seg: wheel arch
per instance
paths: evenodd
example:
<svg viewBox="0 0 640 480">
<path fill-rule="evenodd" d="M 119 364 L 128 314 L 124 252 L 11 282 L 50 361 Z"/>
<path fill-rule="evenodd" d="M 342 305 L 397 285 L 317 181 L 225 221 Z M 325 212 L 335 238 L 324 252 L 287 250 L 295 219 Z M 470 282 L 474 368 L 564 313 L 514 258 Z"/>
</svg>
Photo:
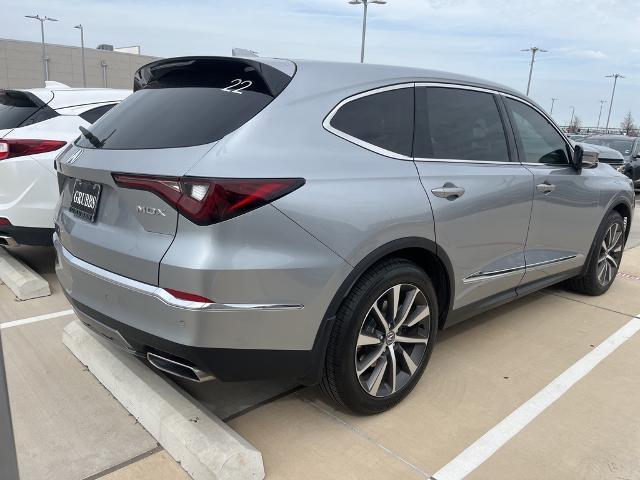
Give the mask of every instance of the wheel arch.
<svg viewBox="0 0 640 480">
<path fill-rule="evenodd" d="M 313 384 L 321 379 L 327 345 L 335 317 L 340 306 L 362 275 L 376 264 L 389 258 L 405 258 L 415 263 L 429 273 L 438 297 L 439 317 L 439 328 L 443 327 L 455 293 L 455 285 L 452 264 L 446 252 L 433 241 L 425 238 L 415 237 L 408 237 L 389 242 L 375 249 L 361 260 L 341 284 L 329 305 L 318 330 L 313 348 L 314 365 L 308 378 L 302 379 L 304 383 Z"/>
<path fill-rule="evenodd" d="M 629 235 L 632 219 L 632 211 L 630 206 L 625 201 L 620 200 L 611 207 L 610 211 L 616 211 L 626 220 L 625 229 L 625 244 Z"/>
<path fill-rule="evenodd" d="M 629 235 L 632 219 L 632 208 L 629 202 L 622 197 L 618 197 L 612 201 L 608 208 L 605 209 L 604 214 L 599 224 L 599 228 L 611 212 L 616 211 L 626 220 L 625 239 L 625 245 Z M 594 252 L 595 238 L 590 248 L 581 274 L 584 275 L 591 261 Z"/>
</svg>

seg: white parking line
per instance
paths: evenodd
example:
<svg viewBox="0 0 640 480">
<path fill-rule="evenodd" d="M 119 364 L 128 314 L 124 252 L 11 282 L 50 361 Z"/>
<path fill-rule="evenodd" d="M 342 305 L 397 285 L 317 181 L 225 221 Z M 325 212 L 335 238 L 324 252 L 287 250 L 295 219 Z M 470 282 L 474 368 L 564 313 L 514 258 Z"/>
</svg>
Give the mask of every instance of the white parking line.
<svg viewBox="0 0 640 480">
<path fill-rule="evenodd" d="M 18 320 L 0 323 L 0 329 L 4 329 L 23 325 L 56 318 L 72 315 L 75 312 L 72 310 L 66 310 L 57 312 Z"/>
<path fill-rule="evenodd" d="M 432 476 L 436 480 L 458 480 L 464 478 L 483 463 L 547 408 L 557 400 L 582 378 L 620 346 L 640 330 L 640 315 L 631 320 L 570 367 L 533 397 L 519 407 L 508 416 Z"/>
</svg>

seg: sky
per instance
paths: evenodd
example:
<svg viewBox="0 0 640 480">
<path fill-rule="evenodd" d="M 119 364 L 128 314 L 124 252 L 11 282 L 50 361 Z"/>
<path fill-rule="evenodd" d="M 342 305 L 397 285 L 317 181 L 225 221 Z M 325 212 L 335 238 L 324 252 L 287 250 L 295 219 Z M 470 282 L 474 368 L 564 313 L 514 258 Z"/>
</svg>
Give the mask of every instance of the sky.
<svg viewBox="0 0 640 480">
<path fill-rule="evenodd" d="M 534 68 L 530 96 L 550 112 L 552 98 L 557 98 L 552 115 L 559 124 L 568 124 L 573 106 L 584 126 L 596 126 L 601 99 L 609 101 L 613 83 L 606 75 L 621 73 L 627 78 L 618 80 L 610 124 L 617 127 L 628 110 L 640 124 L 640 0 L 388 0 L 387 5 L 370 5 L 365 62 L 422 67 L 471 75 L 507 85 L 524 92 L 528 79 L 530 53 L 520 51 L 535 45 L 549 51 L 538 55 Z M 28 14 L 46 15 L 60 20 L 46 23 L 46 42 L 69 45 L 79 45 L 79 32 L 72 27 L 81 22 L 85 28 L 85 45 L 92 48 L 103 42 L 120 46 L 140 45 L 144 54 L 166 57 L 184 55 L 229 55 L 233 47 L 251 49 L 264 56 L 345 61 L 359 61 L 363 6 L 347 4 L 347 0 L 22 0 L 0 0 L 0 38 L 40 41 L 39 23 L 23 17 Z M 603 109 L 601 126 L 605 124 L 609 106 L 608 102 Z"/>
</svg>

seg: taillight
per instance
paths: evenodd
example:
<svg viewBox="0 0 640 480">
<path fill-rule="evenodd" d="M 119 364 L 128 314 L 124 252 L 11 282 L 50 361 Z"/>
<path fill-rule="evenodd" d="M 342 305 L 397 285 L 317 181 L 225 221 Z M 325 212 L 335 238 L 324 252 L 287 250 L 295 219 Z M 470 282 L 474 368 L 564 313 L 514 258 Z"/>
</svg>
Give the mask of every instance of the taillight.
<svg viewBox="0 0 640 480">
<path fill-rule="evenodd" d="M 10 226 L 12 225 L 10 221 L 6 218 L 0 217 L 0 226 Z"/>
<path fill-rule="evenodd" d="M 208 225 L 221 222 L 243 214 L 269 203 L 290 193 L 303 185 L 306 181 L 301 178 L 271 179 L 233 179 L 223 178 L 213 179 L 189 177 L 166 177 L 113 173 L 113 179 L 119 187 L 149 191 L 160 197 L 184 216 L 198 225 Z"/>
<path fill-rule="evenodd" d="M 57 150 L 64 146 L 67 143 L 63 141 L 51 140 L 29 139 L 5 139 L 0 141 L 0 161 L 9 158 L 45 153 Z"/>
</svg>

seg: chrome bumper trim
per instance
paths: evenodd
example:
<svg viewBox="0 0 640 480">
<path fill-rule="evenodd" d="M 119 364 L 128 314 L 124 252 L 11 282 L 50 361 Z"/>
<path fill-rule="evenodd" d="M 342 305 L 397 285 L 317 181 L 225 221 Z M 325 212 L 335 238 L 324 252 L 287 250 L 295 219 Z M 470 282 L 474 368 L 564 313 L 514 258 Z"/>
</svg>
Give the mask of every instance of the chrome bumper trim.
<svg viewBox="0 0 640 480">
<path fill-rule="evenodd" d="M 273 311 L 292 310 L 300 310 L 304 308 L 302 304 L 233 304 L 186 301 L 174 297 L 162 288 L 144 283 L 119 275 L 96 266 L 74 256 L 61 244 L 56 236 L 54 240 L 65 260 L 75 268 L 91 276 L 137 293 L 153 297 L 174 308 L 193 311 L 216 312 L 235 312 L 263 310 Z"/>
</svg>

